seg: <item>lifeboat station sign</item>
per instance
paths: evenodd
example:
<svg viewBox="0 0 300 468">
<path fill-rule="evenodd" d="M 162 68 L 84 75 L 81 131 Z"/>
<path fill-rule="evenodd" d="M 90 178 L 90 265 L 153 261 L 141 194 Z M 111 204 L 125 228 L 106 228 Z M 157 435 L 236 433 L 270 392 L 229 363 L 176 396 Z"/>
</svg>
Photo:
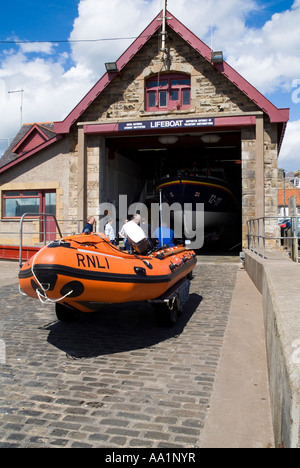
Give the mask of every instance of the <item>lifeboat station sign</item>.
<svg viewBox="0 0 300 468">
<path fill-rule="evenodd" d="M 161 120 L 144 121 L 132 122 L 122 122 L 118 124 L 118 131 L 130 131 L 158 129 L 168 129 L 185 128 L 207 126 L 215 126 L 215 118 L 195 118 L 193 119 L 183 119 Z"/>
</svg>

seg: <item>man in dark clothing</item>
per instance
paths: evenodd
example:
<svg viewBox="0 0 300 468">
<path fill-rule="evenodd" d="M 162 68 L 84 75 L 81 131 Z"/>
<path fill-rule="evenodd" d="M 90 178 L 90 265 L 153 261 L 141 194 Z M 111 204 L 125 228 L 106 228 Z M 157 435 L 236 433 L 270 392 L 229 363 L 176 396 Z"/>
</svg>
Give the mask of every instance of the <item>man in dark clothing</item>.
<svg viewBox="0 0 300 468">
<path fill-rule="evenodd" d="M 85 234 L 91 234 L 93 231 L 93 226 L 95 222 L 95 218 L 93 217 L 91 217 L 88 222 L 84 227 L 82 232 Z"/>
</svg>

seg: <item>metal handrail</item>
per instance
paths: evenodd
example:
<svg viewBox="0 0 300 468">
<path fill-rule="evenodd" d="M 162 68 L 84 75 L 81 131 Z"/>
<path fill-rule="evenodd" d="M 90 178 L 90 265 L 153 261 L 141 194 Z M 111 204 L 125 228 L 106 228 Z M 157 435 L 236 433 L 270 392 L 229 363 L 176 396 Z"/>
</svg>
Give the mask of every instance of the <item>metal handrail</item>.
<svg viewBox="0 0 300 468">
<path fill-rule="evenodd" d="M 265 230 L 266 224 L 266 220 L 277 219 L 277 220 L 282 219 L 282 216 L 265 216 L 267 217 L 252 218 L 246 222 L 247 232 L 247 246 L 249 250 L 264 258 L 265 258 L 265 248 L 266 240 L 285 240 L 289 239 L 292 243 L 291 252 L 291 257 L 295 262 L 299 263 L 298 247 L 298 243 L 300 238 L 297 234 L 297 219 L 300 216 L 289 216 L 283 219 L 290 219 L 292 228 L 292 236 L 287 237 L 285 236 L 266 236 L 266 232 Z M 279 229 L 279 227 L 277 221 L 277 225 Z"/>
<path fill-rule="evenodd" d="M 13 235 L 17 235 L 19 240 L 19 226 L 21 218 L 21 217 L 17 219 L 0 219 L 0 237 L 1 239 L 1 235 L 6 235 L 10 234 Z M 74 230 L 73 228 L 72 233 L 76 232 L 80 232 L 84 223 L 84 221 L 75 219 L 76 220 L 68 219 L 57 219 L 59 226 L 61 226 L 67 223 L 68 224 L 73 224 L 78 226 Z M 18 223 L 18 227 L 14 230 L 9 229 L 11 230 L 5 231 L 6 230 L 1 230 L 1 227 L 11 223 L 11 222 L 16 223 Z M 27 221 L 28 222 L 33 221 L 40 215 L 36 213 L 33 217 L 25 221 Z M 63 235 L 70 235 L 70 231 L 65 231 L 67 232 Z M 63 228 L 61 228 L 62 234 L 63 232 Z M 24 234 L 28 234 L 25 230 Z"/>
<path fill-rule="evenodd" d="M 19 266 L 21 269 L 22 265 L 22 255 L 23 233 L 23 224 L 24 220 L 26 217 L 30 217 L 36 219 L 36 218 L 43 219 L 44 219 L 44 245 L 46 245 L 46 228 L 47 218 L 52 217 L 55 222 L 57 230 L 59 234 L 60 238 L 62 238 L 62 234 L 55 215 L 47 213 L 24 213 L 21 218 L 20 222 L 19 235 Z"/>
</svg>

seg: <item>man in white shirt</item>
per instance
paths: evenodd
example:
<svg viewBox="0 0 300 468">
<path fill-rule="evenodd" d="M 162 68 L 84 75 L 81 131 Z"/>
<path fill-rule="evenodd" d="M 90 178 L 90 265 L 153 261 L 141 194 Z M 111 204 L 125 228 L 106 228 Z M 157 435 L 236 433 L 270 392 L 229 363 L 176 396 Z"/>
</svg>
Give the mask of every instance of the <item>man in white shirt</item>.
<svg viewBox="0 0 300 468">
<path fill-rule="evenodd" d="M 131 221 L 130 221 L 123 225 L 124 234 L 127 238 L 132 248 L 138 253 L 143 254 L 147 250 L 149 246 L 149 242 L 142 228 L 138 225 L 141 220 L 141 216 L 138 214 L 136 214 Z"/>
<path fill-rule="evenodd" d="M 108 218 L 108 221 L 106 225 L 105 226 L 105 234 L 113 245 L 116 245 L 115 234 L 115 232 L 113 226 L 112 227 L 113 222 L 113 218 Z"/>
</svg>

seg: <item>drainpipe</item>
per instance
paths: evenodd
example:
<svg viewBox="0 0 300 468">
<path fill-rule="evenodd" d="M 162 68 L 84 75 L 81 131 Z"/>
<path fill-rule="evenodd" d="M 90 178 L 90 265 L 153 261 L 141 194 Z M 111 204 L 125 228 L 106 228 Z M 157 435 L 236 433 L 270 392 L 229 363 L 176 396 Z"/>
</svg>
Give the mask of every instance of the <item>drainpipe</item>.
<svg viewBox="0 0 300 468">
<path fill-rule="evenodd" d="M 78 199 L 77 218 L 85 223 L 87 216 L 87 157 L 86 138 L 84 132 L 83 126 L 79 126 L 78 129 L 78 180 L 77 197 Z"/>
<path fill-rule="evenodd" d="M 283 194 L 284 210 L 284 219 L 286 216 L 286 199 L 285 184 L 285 176 L 286 174 L 284 170 L 283 172 Z"/>
<path fill-rule="evenodd" d="M 99 163 L 99 199 L 98 224 L 100 221 L 100 204 L 105 203 L 106 203 L 107 199 L 107 193 L 106 172 L 106 149 L 105 138 L 102 136 L 100 136 L 99 148 L 100 152 L 99 157 L 100 158 Z"/>
</svg>

